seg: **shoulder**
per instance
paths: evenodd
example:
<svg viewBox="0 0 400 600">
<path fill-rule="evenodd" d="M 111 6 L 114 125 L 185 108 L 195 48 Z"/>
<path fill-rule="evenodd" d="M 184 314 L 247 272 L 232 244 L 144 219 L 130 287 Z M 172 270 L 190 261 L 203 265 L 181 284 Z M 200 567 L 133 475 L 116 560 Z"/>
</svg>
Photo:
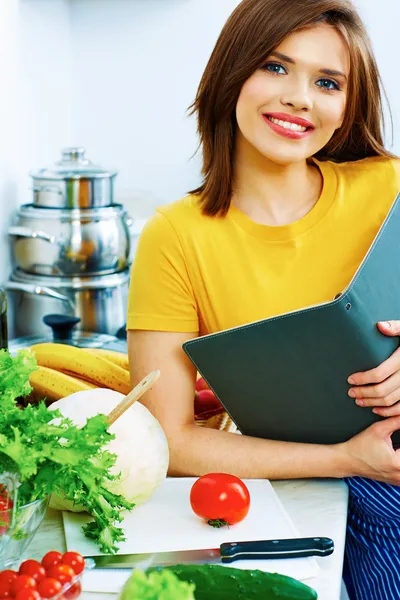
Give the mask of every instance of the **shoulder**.
<svg viewBox="0 0 400 600">
<path fill-rule="evenodd" d="M 143 234 L 156 236 L 182 238 L 207 228 L 208 224 L 216 219 L 203 214 L 198 196 L 190 194 L 178 200 L 168 204 L 158 206 L 153 215 L 147 222 L 143 230 Z"/>
<path fill-rule="evenodd" d="M 398 191 L 400 188 L 400 159 L 379 156 L 375 156 L 359 160 L 339 163 L 328 161 L 327 162 L 335 172 L 339 180 L 343 180 L 349 183 L 355 182 L 373 187 L 376 185 L 385 185 L 394 186 Z"/>
</svg>

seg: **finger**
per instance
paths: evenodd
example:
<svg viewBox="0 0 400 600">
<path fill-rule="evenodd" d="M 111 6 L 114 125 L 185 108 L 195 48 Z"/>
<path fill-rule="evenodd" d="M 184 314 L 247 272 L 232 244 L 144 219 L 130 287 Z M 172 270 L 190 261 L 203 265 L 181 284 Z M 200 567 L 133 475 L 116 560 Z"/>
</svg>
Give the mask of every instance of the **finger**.
<svg viewBox="0 0 400 600">
<path fill-rule="evenodd" d="M 388 359 L 375 368 L 368 371 L 352 374 L 348 379 L 348 383 L 355 385 L 362 385 L 378 383 L 382 382 L 400 369 L 400 348 L 398 348 Z"/>
<path fill-rule="evenodd" d="M 385 398 L 364 398 L 356 399 L 355 403 L 361 407 L 370 407 L 374 408 L 385 407 L 389 407 L 397 403 L 400 399 L 400 390 L 397 390 Z"/>
<path fill-rule="evenodd" d="M 386 406 L 398 400 L 398 398 L 392 398 L 392 394 L 396 395 L 397 390 L 400 390 L 400 371 L 395 371 L 397 372 L 381 383 L 376 385 L 372 384 L 367 386 L 359 386 L 350 388 L 348 394 L 351 398 L 358 399 L 368 399 L 372 401 L 375 399 L 383 401 L 381 402 L 373 402 L 372 405 L 381 406 Z M 368 407 L 371 404 L 367 403 Z"/>
<path fill-rule="evenodd" d="M 400 414 L 399 416 L 395 416 L 384 419 L 370 426 L 374 428 L 376 434 L 380 437 L 385 439 L 389 437 L 396 431 L 400 429 Z"/>
<path fill-rule="evenodd" d="M 380 331 L 386 335 L 391 336 L 395 336 L 400 335 L 400 321 L 396 320 L 391 320 L 393 321 L 388 321 L 378 322 L 377 326 Z"/>
<path fill-rule="evenodd" d="M 383 407 L 373 408 L 372 412 L 382 417 L 390 417 L 399 415 L 400 417 L 400 402 L 398 402 L 389 407 Z"/>
</svg>

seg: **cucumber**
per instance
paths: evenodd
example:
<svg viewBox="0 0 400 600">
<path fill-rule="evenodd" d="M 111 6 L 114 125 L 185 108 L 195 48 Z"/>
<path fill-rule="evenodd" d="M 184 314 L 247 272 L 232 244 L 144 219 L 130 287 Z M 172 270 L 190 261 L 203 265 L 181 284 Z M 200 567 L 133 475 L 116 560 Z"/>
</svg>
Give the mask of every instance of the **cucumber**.
<svg viewBox="0 0 400 600">
<path fill-rule="evenodd" d="M 176 565 L 164 567 L 149 567 L 146 572 L 159 571 L 166 569 L 176 574 L 179 579 L 195 584 L 196 588 L 194 593 L 196 600 L 316 600 L 318 596 L 312 588 L 292 578 L 275 573 L 269 573 L 258 570 L 245 570 L 217 565 L 206 564 L 200 565 Z"/>
</svg>

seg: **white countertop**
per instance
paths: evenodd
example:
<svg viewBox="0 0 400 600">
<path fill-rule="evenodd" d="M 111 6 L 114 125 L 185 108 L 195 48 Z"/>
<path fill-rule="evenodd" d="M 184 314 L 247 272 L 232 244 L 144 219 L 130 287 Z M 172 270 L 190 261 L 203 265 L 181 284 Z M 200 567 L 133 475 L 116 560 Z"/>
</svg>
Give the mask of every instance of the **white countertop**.
<svg viewBox="0 0 400 600">
<path fill-rule="evenodd" d="M 327 479 L 319 480 L 301 480 L 279 481 L 272 482 L 273 487 L 298 530 L 300 535 L 307 537 L 321 536 L 333 538 L 335 545 L 335 551 L 331 556 L 317 559 L 320 569 L 317 577 L 305 582 L 316 590 L 320 600 L 340 600 L 342 571 L 347 513 L 348 490 L 346 485 L 343 481 Z M 27 551 L 29 557 L 40 559 L 47 551 L 52 550 L 65 551 L 65 543 L 61 513 L 50 508 L 37 534 Z M 81 600 L 113 600 L 117 598 L 117 594 L 86 593 L 81 596 Z"/>
</svg>

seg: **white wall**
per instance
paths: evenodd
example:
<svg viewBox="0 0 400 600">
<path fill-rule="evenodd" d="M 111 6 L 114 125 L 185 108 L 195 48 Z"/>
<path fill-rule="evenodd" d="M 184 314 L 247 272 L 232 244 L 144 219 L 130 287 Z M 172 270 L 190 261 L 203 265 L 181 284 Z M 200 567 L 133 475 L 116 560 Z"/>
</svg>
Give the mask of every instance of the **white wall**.
<svg viewBox="0 0 400 600">
<path fill-rule="evenodd" d="M 18 0 L 10 0 L 9 3 L 0 3 L 0 78 L 2 89 L 0 96 L 0 213 L 0 281 L 6 276 L 9 259 L 8 246 L 6 236 L 6 229 L 10 213 L 16 205 L 16 177 L 17 132 L 17 114 L 15 107 L 17 100 L 17 45 L 18 17 Z"/>
<path fill-rule="evenodd" d="M 89 157 L 106 167 L 116 167 L 119 171 L 116 183 L 118 198 L 126 203 L 135 216 L 148 216 L 156 204 L 171 201 L 199 183 L 200 156 L 190 159 L 197 146 L 194 118 L 187 118 L 186 109 L 193 100 L 200 77 L 222 25 L 240 0 L 0 0 L 0 79 L 3 85 L 0 100 L 0 282 L 8 274 L 10 267 L 6 226 L 15 207 L 20 203 L 29 201 L 29 169 L 52 164 L 63 146 L 73 144 L 86 146 Z M 400 81 L 397 75 L 397 24 L 400 20 L 400 0 L 355 0 L 369 28 L 384 81 L 393 110 L 395 133 L 394 150 L 400 154 Z"/>
<path fill-rule="evenodd" d="M 185 110 L 193 102 L 200 77 L 222 25 L 240 0 L 72 0 L 72 21 L 74 84 L 74 119 L 79 144 L 86 146 L 90 155 L 99 159 L 105 165 L 116 166 L 120 171 L 117 181 L 118 196 L 137 214 L 152 212 L 153 205 L 177 199 L 199 183 L 200 156 L 190 159 L 197 147 L 195 118 L 189 119 Z"/>
</svg>

